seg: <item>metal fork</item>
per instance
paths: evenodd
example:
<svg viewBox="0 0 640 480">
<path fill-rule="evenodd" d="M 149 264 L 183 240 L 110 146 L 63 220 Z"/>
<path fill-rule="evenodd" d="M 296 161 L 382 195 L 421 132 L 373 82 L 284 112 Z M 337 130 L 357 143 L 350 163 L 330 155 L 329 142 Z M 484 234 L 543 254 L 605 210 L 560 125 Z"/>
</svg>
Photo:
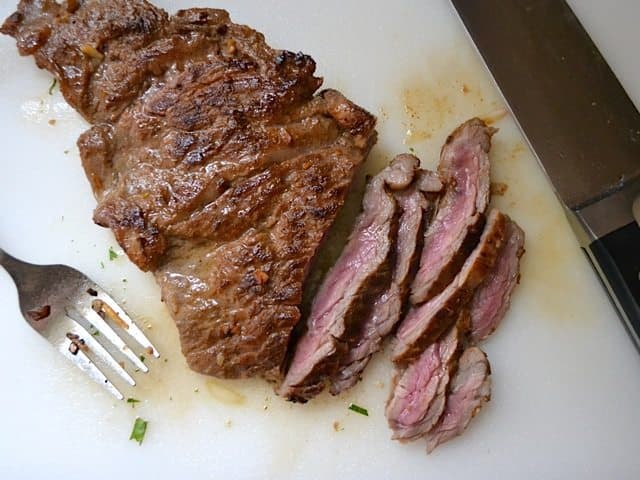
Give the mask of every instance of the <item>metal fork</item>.
<svg viewBox="0 0 640 480">
<path fill-rule="evenodd" d="M 124 361 L 118 361 L 111 352 L 115 352 L 134 367 L 135 371 L 148 372 L 142 356 L 138 356 L 113 329 L 110 324 L 125 332 L 140 345 L 145 354 L 158 358 L 158 351 L 124 311 L 102 288 L 76 269 L 63 265 L 36 265 L 18 260 L 0 249 L 0 263 L 8 272 L 17 286 L 21 311 L 27 323 L 50 342 L 55 348 L 98 383 L 102 385 L 121 401 L 125 397 L 102 371 L 98 364 L 110 367 L 129 385 L 133 386 L 137 383 L 124 367 Z M 104 338 L 109 341 L 106 345 L 100 342 Z"/>
</svg>

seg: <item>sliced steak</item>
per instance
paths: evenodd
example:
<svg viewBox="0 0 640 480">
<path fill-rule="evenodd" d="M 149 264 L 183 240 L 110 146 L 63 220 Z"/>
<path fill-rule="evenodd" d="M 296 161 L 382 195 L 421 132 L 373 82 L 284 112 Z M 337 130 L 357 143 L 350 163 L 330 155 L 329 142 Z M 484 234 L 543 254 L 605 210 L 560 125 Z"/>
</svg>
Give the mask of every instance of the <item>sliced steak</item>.
<svg viewBox="0 0 640 480">
<path fill-rule="evenodd" d="M 411 287 L 411 302 L 416 305 L 429 300 L 446 288 L 458 271 L 466 258 L 475 245 L 484 220 L 484 214 L 488 204 L 490 191 L 490 170 L 488 153 L 491 145 L 491 138 L 496 130 L 486 125 L 482 120 L 474 118 L 459 126 L 447 139 L 443 147 L 438 171 L 447 185 L 436 216 L 426 232 L 419 269 Z"/>
<path fill-rule="evenodd" d="M 142 269 L 153 271 L 180 333 L 182 349 L 191 368 L 199 372 L 223 377 L 276 376 L 280 370 L 292 330 L 299 320 L 302 288 L 310 263 L 342 204 L 356 171 L 376 139 L 374 117 L 331 89 L 314 95 L 323 81 L 314 75 L 315 63 L 310 56 L 269 48 L 260 32 L 232 23 L 226 10 L 185 9 L 172 16 L 142 0 L 99 0 L 66 2 L 63 6 L 52 0 L 21 0 L 17 11 L 5 21 L 1 32 L 14 36 L 21 54 L 34 56 L 38 66 L 56 74 L 66 100 L 94 125 L 78 141 L 83 165 L 99 204 L 94 213 L 95 222 L 111 229 L 131 260 Z"/>
<path fill-rule="evenodd" d="M 353 386 L 360 378 L 372 355 L 380 349 L 382 342 L 399 320 L 408 295 L 409 285 L 416 269 L 420 253 L 424 228 L 432 217 L 437 201 L 437 193 L 443 188 L 436 173 L 422 170 L 418 174 L 413 184 L 406 189 L 392 192 L 401 210 L 396 247 L 395 262 L 390 286 L 376 300 L 369 315 L 363 324 L 354 344 L 343 358 L 336 374 L 332 379 L 331 392 L 337 394 Z"/>
<path fill-rule="evenodd" d="M 439 445 L 461 434 L 483 405 L 490 400 L 491 392 L 491 374 L 489 362 L 485 354 L 477 347 L 470 347 L 463 352 L 459 360 L 457 371 L 451 380 L 444 410 L 439 420 L 426 435 L 427 445 L 427 452 L 431 452 Z"/>
<path fill-rule="evenodd" d="M 513 221 L 509 221 L 507 227 L 505 243 L 493 267 L 482 284 L 477 290 L 470 305 L 470 320 L 471 324 L 470 335 L 471 342 L 479 342 L 488 337 L 497 327 L 504 316 L 509 306 L 512 293 L 519 280 L 519 265 L 520 259 L 524 252 L 524 244 L 525 236 L 523 230 Z"/>
<path fill-rule="evenodd" d="M 393 353 L 393 359 L 396 364 L 405 365 L 418 357 L 426 348 L 446 331 L 458 317 L 460 311 L 471 299 L 476 289 L 482 282 L 493 266 L 505 240 L 506 229 L 509 220 L 507 216 L 496 210 L 492 210 L 489 216 L 478 245 L 467 259 L 460 271 L 446 289 L 428 302 L 422 305 L 412 307 L 400 325 L 397 333 Z"/>
<path fill-rule="evenodd" d="M 457 358 L 460 345 L 458 328 L 454 325 L 444 338 L 432 344 L 422 353 L 418 359 L 407 368 L 394 381 L 392 392 L 385 411 L 388 423 L 393 432 L 393 439 L 404 440 L 411 440 L 421 437 L 435 425 L 445 408 L 446 390 L 452 369 Z"/>
<path fill-rule="evenodd" d="M 342 358 L 347 352 L 362 323 L 367 317 L 375 300 L 390 283 L 397 232 L 399 208 L 388 186 L 389 181 L 394 188 L 407 187 L 411 182 L 419 163 L 415 157 L 405 156 L 396 158 L 392 164 L 377 175 L 368 183 L 363 200 L 363 210 L 357 220 L 353 231 L 343 251 L 335 264 L 325 277 L 313 302 L 307 324 L 307 330 L 298 342 L 285 378 L 277 392 L 283 396 L 294 401 L 306 401 L 321 391 L 330 377 L 335 374 Z"/>
</svg>

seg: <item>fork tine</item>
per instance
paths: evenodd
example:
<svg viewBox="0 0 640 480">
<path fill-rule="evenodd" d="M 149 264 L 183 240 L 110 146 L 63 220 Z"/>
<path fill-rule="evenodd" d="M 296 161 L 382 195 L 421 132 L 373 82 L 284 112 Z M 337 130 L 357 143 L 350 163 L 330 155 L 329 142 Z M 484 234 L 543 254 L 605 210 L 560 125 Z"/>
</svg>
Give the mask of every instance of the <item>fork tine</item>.
<svg viewBox="0 0 640 480">
<path fill-rule="evenodd" d="M 107 351 L 94 335 L 90 334 L 81 322 L 79 325 L 87 335 L 82 337 L 88 345 L 90 350 L 117 373 L 119 374 L 122 379 L 132 386 L 136 385 L 135 381 L 119 362 Z M 70 319 L 73 318 L 68 315 Z"/>
<path fill-rule="evenodd" d="M 103 386 L 113 395 L 120 400 L 124 399 L 124 395 L 118 390 L 104 374 L 83 351 L 81 348 L 77 348 L 73 354 L 71 350 L 73 340 L 66 338 L 63 341 L 58 343 L 57 348 L 60 352 L 97 383 Z M 75 321 L 71 320 L 72 326 L 69 333 L 75 334 L 81 339 L 90 337 L 89 333 Z"/>
<path fill-rule="evenodd" d="M 148 373 L 148 368 L 123 340 L 99 314 L 89 306 L 82 307 L 82 313 L 72 308 L 67 308 L 67 315 L 81 325 L 85 320 L 91 324 L 128 359 L 135 365 L 135 367 L 145 373 Z"/>
<path fill-rule="evenodd" d="M 105 292 L 101 290 L 97 298 L 101 300 L 116 313 L 120 320 L 127 326 L 126 330 L 128 334 L 136 340 L 138 344 L 142 346 L 146 351 L 148 353 L 152 355 L 156 358 L 160 358 L 160 354 L 143 332 L 133 321 L 129 316 L 117 303 L 114 299 Z"/>
</svg>

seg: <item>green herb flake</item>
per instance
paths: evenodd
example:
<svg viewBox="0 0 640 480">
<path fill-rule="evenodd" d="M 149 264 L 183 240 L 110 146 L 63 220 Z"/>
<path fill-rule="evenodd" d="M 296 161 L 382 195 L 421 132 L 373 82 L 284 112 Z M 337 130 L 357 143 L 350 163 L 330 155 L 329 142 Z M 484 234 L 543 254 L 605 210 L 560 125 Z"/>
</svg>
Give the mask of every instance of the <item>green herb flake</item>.
<svg viewBox="0 0 640 480">
<path fill-rule="evenodd" d="M 140 355 L 139 357 L 140 361 L 144 363 L 146 358 L 145 357 L 144 355 Z"/>
<path fill-rule="evenodd" d="M 54 78 L 48 90 L 49 95 L 53 95 L 53 91 L 57 84 L 57 80 L 58 79 Z"/>
<path fill-rule="evenodd" d="M 97 329 L 95 332 L 94 330 L 91 334 L 96 337 L 100 335 L 100 333 Z"/>
<path fill-rule="evenodd" d="M 103 269 L 105 269 L 105 265 L 104 262 L 100 261 L 100 267 Z"/>
<path fill-rule="evenodd" d="M 415 154 L 415 149 L 413 147 L 409 147 L 409 149 L 410 153 Z"/>
<path fill-rule="evenodd" d="M 132 408 L 134 408 L 136 403 L 140 403 L 140 400 L 134 398 L 128 397 L 126 401 L 127 403 L 131 404 Z"/>
<path fill-rule="evenodd" d="M 109 255 L 109 260 L 112 261 L 118 258 L 119 255 L 118 254 L 113 248 L 114 247 L 109 247 L 108 253 Z"/>
<path fill-rule="evenodd" d="M 148 423 L 148 422 L 138 417 L 136 419 L 129 439 L 136 441 L 141 445 L 145 435 Z"/>
<path fill-rule="evenodd" d="M 352 403 L 350 403 L 348 407 L 348 409 L 353 411 L 364 416 L 368 416 L 368 410 L 356 404 Z"/>
</svg>

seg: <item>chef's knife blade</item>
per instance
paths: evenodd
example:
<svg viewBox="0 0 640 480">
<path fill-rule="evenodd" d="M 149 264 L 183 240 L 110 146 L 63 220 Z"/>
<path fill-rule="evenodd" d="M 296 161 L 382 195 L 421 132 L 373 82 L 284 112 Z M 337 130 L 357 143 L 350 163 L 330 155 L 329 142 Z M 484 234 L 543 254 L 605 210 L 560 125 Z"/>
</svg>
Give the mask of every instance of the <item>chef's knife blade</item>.
<svg viewBox="0 0 640 480">
<path fill-rule="evenodd" d="M 572 225 L 636 344 L 640 349 L 640 228 L 633 215 L 633 205 L 640 195 L 640 115 L 591 39 L 564 0 L 451 0 L 460 17 L 506 100 L 515 118 L 564 205 Z"/>
</svg>

